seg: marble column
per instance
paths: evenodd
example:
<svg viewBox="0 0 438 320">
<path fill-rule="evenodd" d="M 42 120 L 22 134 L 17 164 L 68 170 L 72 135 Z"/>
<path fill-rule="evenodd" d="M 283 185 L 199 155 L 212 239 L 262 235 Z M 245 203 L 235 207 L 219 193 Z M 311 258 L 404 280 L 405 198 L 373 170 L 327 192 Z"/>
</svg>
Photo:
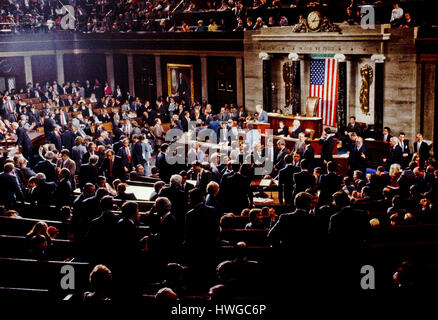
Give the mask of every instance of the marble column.
<svg viewBox="0 0 438 320">
<path fill-rule="evenodd" d="M 163 95 L 162 84 L 162 80 L 161 63 L 161 59 L 160 55 L 155 55 L 155 63 L 156 81 L 156 88 L 157 98 Z"/>
<path fill-rule="evenodd" d="M 56 56 L 57 74 L 57 83 L 62 86 L 63 83 L 65 83 L 64 66 L 63 58 L 63 54 L 61 53 L 57 53 Z"/>
<path fill-rule="evenodd" d="M 291 98 L 292 114 L 297 114 L 301 113 L 301 63 L 302 57 L 296 53 L 291 53 L 287 56 L 291 61 L 291 80 L 292 84 L 291 91 Z"/>
<path fill-rule="evenodd" d="M 26 86 L 27 84 L 28 83 L 33 83 L 32 66 L 31 60 L 31 56 L 24 56 L 24 60 L 25 76 Z"/>
<path fill-rule="evenodd" d="M 133 54 L 129 54 L 127 55 L 128 73 L 129 91 L 132 96 L 135 96 L 135 84 L 134 65 Z"/>
<path fill-rule="evenodd" d="M 385 56 L 381 54 L 371 55 L 371 59 L 375 64 L 375 102 L 374 106 L 375 110 L 374 115 L 374 124 L 376 132 L 383 132 L 384 103 L 384 64 Z"/>
<path fill-rule="evenodd" d="M 242 57 L 236 57 L 236 90 L 237 106 L 243 106 L 244 104 L 243 91 L 243 61 Z"/>
<path fill-rule="evenodd" d="M 202 98 L 201 101 L 204 100 L 208 101 L 208 77 L 207 62 L 207 58 L 206 56 L 202 56 L 200 57 L 201 65 L 201 94 Z"/>
<path fill-rule="evenodd" d="M 114 67 L 114 59 L 113 54 L 107 54 L 105 55 L 106 59 L 106 63 L 107 79 L 108 84 L 114 92 L 115 88 L 115 84 Z"/>
<path fill-rule="evenodd" d="M 259 55 L 259 58 L 262 59 L 263 67 L 263 106 L 264 110 L 268 111 L 268 112 L 272 111 L 272 103 L 271 105 L 272 100 L 272 96 L 271 71 L 271 56 L 265 52 L 261 52 Z"/>
<path fill-rule="evenodd" d="M 337 126 L 338 130 L 346 127 L 347 123 L 347 67 L 346 56 L 343 54 L 337 54 L 333 57 L 338 61 L 338 76 L 337 109 Z"/>
</svg>

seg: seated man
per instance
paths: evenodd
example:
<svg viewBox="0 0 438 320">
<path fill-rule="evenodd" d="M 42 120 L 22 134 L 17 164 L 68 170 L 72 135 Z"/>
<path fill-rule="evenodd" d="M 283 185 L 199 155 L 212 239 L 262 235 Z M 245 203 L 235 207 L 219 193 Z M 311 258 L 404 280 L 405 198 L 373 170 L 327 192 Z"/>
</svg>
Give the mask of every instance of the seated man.
<svg viewBox="0 0 438 320">
<path fill-rule="evenodd" d="M 119 183 L 117 187 L 117 195 L 115 198 L 115 199 L 126 200 L 135 200 L 137 199 L 133 193 L 126 193 L 127 186 L 126 183 Z"/>
</svg>

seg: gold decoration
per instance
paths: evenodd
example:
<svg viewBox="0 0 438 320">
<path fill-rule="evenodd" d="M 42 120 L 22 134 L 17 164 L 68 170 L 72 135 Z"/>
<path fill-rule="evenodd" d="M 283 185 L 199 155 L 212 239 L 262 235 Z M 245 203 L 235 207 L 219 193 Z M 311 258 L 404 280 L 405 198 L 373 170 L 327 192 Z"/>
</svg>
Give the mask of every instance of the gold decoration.
<svg viewBox="0 0 438 320">
<path fill-rule="evenodd" d="M 360 106 L 363 113 L 367 115 L 370 115 L 369 98 L 370 86 L 373 80 L 373 70 L 371 66 L 366 64 L 361 67 L 360 71 L 361 79 L 361 86 L 359 99 L 360 101 Z"/>
</svg>

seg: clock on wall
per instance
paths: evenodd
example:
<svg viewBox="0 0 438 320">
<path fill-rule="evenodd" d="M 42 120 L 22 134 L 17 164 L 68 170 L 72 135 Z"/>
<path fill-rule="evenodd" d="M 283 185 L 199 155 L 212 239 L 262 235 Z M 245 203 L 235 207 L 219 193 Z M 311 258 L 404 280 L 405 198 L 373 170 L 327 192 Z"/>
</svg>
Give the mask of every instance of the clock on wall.
<svg viewBox="0 0 438 320">
<path fill-rule="evenodd" d="M 318 11 L 311 11 L 307 16 L 307 24 L 308 28 L 312 31 L 316 31 L 320 28 L 322 21 L 322 14 Z"/>
</svg>

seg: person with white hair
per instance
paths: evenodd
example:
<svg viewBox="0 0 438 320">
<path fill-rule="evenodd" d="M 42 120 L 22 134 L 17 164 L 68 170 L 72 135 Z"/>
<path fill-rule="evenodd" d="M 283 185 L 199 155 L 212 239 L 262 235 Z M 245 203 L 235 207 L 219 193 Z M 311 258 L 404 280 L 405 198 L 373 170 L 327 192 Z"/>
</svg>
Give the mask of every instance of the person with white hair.
<svg viewBox="0 0 438 320">
<path fill-rule="evenodd" d="M 258 112 L 258 117 L 257 121 L 261 123 L 268 123 L 268 115 L 266 111 L 264 111 L 262 105 L 257 105 L 256 108 L 257 114 Z"/>
<path fill-rule="evenodd" d="M 392 164 L 397 164 L 401 165 L 403 162 L 403 152 L 399 144 L 399 141 L 397 137 L 391 137 L 389 142 L 390 144 L 390 154 L 389 158 L 385 159 L 383 159 L 384 163 L 386 163 L 387 167 L 390 168 Z"/>
<path fill-rule="evenodd" d="M 303 131 L 301 127 L 300 121 L 295 119 L 293 122 L 293 125 L 290 130 L 291 132 L 291 134 L 290 134 L 292 138 L 299 138 L 299 134 L 303 132 Z"/>
</svg>

